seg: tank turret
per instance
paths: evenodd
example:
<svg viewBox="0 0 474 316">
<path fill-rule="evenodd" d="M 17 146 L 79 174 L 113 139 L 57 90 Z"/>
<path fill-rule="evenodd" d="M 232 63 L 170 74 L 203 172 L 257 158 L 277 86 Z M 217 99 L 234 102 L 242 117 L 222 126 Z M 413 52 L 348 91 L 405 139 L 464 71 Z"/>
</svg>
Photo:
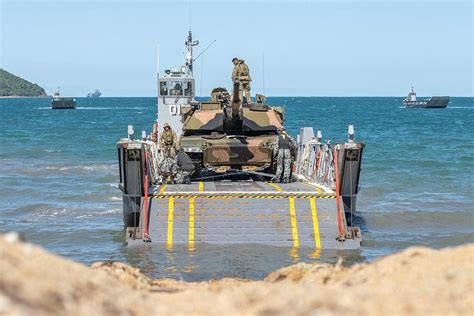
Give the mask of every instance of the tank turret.
<svg viewBox="0 0 474 316">
<path fill-rule="evenodd" d="M 272 107 L 267 105 L 264 96 L 257 96 L 255 103 L 243 105 L 239 97 L 238 82 L 234 87 L 232 95 L 224 88 L 220 87 L 211 90 L 211 100 L 204 102 L 196 102 L 182 109 L 182 117 L 183 127 L 180 145 L 189 154 L 199 170 L 206 170 L 215 172 L 226 171 L 230 169 L 262 171 L 274 174 L 276 166 L 274 151 L 278 136 L 278 131 L 282 126 L 284 119 L 284 111 L 282 107 Z"/>
</svg>

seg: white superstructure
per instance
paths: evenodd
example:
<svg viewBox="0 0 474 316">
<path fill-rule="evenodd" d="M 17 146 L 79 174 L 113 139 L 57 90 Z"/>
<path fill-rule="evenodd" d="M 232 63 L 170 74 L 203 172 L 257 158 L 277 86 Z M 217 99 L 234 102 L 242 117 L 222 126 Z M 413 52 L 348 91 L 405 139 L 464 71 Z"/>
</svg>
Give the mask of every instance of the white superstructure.
<svg viewBox="0 0 474 316">
<path fill-rule="evenodd" d="M 193 46 L 199 45 L 199 41 L 193 41 L 191 31 L 189 31 L 188 37 L 186 43 L 187 50 L 185 64 L 179 68 L 168 69 L 164 71 L 163 77 L 158 74 L 158 98 L 157 107 L 159 132 L 161 132 L 164 124 L 168 123 L 178 136 L 182 133 L 181 110 L 181 106 L 188 105 L 194 100 L 195 94 L 195 81 L 193 77 Z"/>
</svg>

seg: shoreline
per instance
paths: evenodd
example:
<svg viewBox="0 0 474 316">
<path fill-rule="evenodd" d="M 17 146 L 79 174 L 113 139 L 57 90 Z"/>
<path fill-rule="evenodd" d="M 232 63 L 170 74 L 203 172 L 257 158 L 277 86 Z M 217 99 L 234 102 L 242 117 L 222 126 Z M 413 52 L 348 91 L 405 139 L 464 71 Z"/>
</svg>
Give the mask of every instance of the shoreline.
<svg viewBox="0 0 474 316">
<path fill-rule="evenodd" d="M 0 99 L 38 99 L 36 98 L 42 99 L 47 98 L 51 98 L 51 96 L 0 96 Z"/>
<path fill-rule="evenodd" d="M 260 315 L 264 314 L 281 315 L 295 314 L 352 315 L 408 314 L 413 315 L 437 314 L 454 315 L 470 315 L 474 307 L 474 243 L 438 250 L 421 247 L 412 247 L 395 254 L 380 258 L 371 263 L 356 264 L 350 267 L 342 267 L 339 261 L 337 265 L 300 263 L 274 271 L 262 280 L 256 281 L 232 278 L 191 283 L 169 279 L 152 280 L 144 275 L 137 269 L 119 262 L 98 262 L 89 267 L 47 252 L 40 247 L 19 241 L 17 233 L 9 233 L 0 237 L 0 314 L 13 315 L 38 314 L 68 315 L 87 314 L 100 315 L 123 314 L 132 315 L 157 314 L 190 315 Z"/>
<path fill-rule="evenodd" d="M 402 98 L 406 98 L 406 96 L 267 96 L 267 98 L 362 98 Z M 0 99 L 17 99 L 48 98 L 52 98 L 52 96 L 0 96 Z M 155 98 L 158 96 L 102 96 L 98 98 L 91 98 L 93 99 L 116 98 Z M 474 96 L 450 96 L 450 98 L 474 98 Z M 74 96 L 74 98 L 89 98 L 86 96 Z M 209 96 L 196 96 L 196 98 L 209 98 Z M 430 96 L 421 96 L 418 98 L 426 98 Z"/>
</svg>

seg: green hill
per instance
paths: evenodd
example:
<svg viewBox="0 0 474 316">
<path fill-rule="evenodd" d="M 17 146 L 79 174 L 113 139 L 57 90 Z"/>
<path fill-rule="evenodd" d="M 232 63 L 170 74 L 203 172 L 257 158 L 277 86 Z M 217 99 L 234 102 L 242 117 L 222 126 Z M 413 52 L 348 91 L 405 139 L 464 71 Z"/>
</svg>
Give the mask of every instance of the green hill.
<svg viewBox="0 0 474 316">
<path fill-rule="evenodd" d="M 47 96 L 47 95 L 44 89 L 36 84 L 27 81 L 4 70 L 5 69 L 0 69 L 0 96 L 17 96 L 34 97 L 38 97 Z"/>
</svg>

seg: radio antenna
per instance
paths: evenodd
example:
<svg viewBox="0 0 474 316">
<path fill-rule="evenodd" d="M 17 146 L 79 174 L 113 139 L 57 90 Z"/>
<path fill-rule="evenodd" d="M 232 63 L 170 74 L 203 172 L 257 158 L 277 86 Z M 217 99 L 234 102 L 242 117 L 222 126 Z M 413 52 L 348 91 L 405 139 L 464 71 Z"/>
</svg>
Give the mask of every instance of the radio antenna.
<svg viewBox="0 0 474 316">
<path fill-rule="evenodd" d="M 187 29 L 191 30 L 191 1 L 189 0 L 188 3 L 188 10 L 189 24 L 189 28 Z"/>
<path fill-rule="evenodd" d="M 200 56 L 204 54 L 204 52 L 206 52 L 208 48 L 209 48 L 217 41 L 215 40 L 213 41 L 200 53 L 197 57 L 192 60 L 195 61 L 200 57 Z"/>
<path fill-rule="evenodd" d="M 158 43 L 157 48 L 157 67 L 156 71 L 158 77 L 159 76 L 160 68 L 160 46 Z"/>
<path fill-rule="evenodd" d="M 262 64 L 263 68 L 262 66 L 263 78 L 263 94 L 266 95 L 265 90 L 265 60 L 264 51 L 262 54 Z"/>
<path fill-rule="evenodd" d="M 203 70 L 204 60 L 204 56 L 201 61 L 201 66 L 200 81 L 200 91 L 199 96 L 202 96 L 202 90 L 203 74 Z"/>
</svg>

